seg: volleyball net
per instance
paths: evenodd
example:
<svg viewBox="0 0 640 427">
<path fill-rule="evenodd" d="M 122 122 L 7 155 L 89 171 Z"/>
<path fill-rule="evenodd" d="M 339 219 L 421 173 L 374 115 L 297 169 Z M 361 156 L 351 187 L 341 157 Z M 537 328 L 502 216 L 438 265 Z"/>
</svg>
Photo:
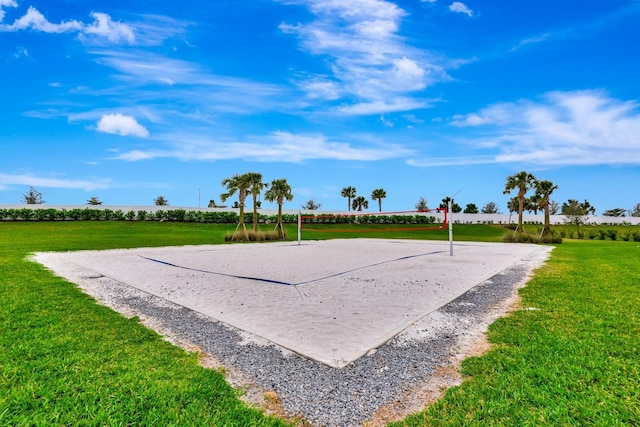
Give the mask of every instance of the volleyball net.
<svg viewBox="0 0 640 427">
<path fill-rule="evenodd" d="M 298 241 L 302 240 L 302 234 L 327 233 L 356 233 L 381 232 L 386 233 L 431 230 L 445 230 L 448 225 L 448 210 L 444 208 L 436 209 L 369 213 L 356 212 L 350 213 L 325 213 L 321 214 L 305 213 L 300 213 L 298 217 Z"/>
</svg>

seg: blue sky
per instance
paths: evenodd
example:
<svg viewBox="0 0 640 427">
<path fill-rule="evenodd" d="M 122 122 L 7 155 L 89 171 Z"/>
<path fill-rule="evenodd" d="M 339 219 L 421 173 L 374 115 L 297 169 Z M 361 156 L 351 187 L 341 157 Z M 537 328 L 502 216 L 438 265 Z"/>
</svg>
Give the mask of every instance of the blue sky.
<svg viewBox="0 0 640 427">
<path fill-rule="evenodd" d="M 347 201 L 339 193 L 348 185 L 369 200 L 372 189 L 386 189 L 383 210 L 410 210 L 422 196 L 435 208 L 445 196 L 454 195 L 458 204 L 496 202 L 504 213 L 509 196 L 502 193 L 507 176 L 525 170 L 559 185 L 552 200 L 587 199 L 600 212 L 614 208 L 630 209 L 640 201 L 640 1 L 628 0 L 496 1 L 406 0 L 235 0 L 167 2 L 105 0 L 0 0 L 0 115 L 0 204 L 18 204 L 31 185 L 43 193 L 46 204 L 83 204 L 94 195 L 107 205 L 151 205 L 160 194 L 173 206 L 195 207 L 220 198 L 222 179 L 236 173 L 261 172 L 266 182 L 286 177 L 296 198 L 284 207 L 294 210 L 311 198 L 320 203 L 323 210 L 346 210 Z"/>
</svg>

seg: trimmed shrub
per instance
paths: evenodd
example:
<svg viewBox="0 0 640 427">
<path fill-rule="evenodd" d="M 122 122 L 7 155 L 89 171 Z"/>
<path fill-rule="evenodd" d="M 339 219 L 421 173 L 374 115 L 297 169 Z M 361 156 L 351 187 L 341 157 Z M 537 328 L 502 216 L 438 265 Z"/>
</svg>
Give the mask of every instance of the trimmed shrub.
<svg viewBox="0 0 640 427">
<path fill-rule="evenodd" d="M 562 243 L 562 237 L 558 234 L 552 232 L 552 233 L 542 236 L 538 234 L 534 234 L 518 232 L 519 233 L 507 232 L 503 237 L 503 242 L 508 243 L 527 243 L 540 244 L 540 243 L 547 244 L 558 244 Z"/>
<path fill-rule="evenodd" d="M 247 230 L 247 239 L 242 239 L 242 234 L 237 232 L 226 232 L 224 239 L 227 242 L 235 241 L 238 242 L 244 242 L 248 241 L 252 242 L 271 241 L 280 240 L 277 231 L 255 231 Z"/>
</svg>

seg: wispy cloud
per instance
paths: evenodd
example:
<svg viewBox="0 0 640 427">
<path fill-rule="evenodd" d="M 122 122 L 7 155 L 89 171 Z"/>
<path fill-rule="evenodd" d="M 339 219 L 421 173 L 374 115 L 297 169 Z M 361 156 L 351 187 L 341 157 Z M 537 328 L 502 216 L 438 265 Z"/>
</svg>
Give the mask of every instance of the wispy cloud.
<svg viewBox="0 0 640 427">
<path fill-rule="evenodd" d="M 640 1 L 632 1 L 630 2 L 621 2 L 621 7 L 616 8 L 609 12 L 599 15 L 595 18 L 587 21 L 573 24 L 574 25 L 548 29 L 541 33 L 527 36 L 520 40 L 514 43 L 510 50 L 513 52 L 523 48 L 532 46 L 546 42 L 551 42 L 565 40 L 590 38 L 605 29 L 615 25 L 622 19 L 626 19 L 631 16 L 636 16 L 640 14 Z"/>
<path fill-rule="evenodd" d="M 624 101 L 610 97 L 606 92 L 592 91 L 552 92 L 544 95 L 540 101 L 523 100 L 514 102 L 496 104 L 474 113 L 455 116 L 450 124 L 461 128 L 478 129 L 478 137 L 469 137 L 464 142 L 469 149 L 478 151 L 476 156 L 444 159 L 430 159 L 414 160 L 409 163 L 417 166 L 452 165 L 498 162 L 507 162 L 546 165 L 597 165 L 612 164 L 640 165 L 640 103 L 636 101 Z"/>
<path fill-rule="evenodd" d="M 140 125 L 134 117 L 124 115 L 120 113 L 103 115 L 97 124 L 97 130 L 104 133 L 115 134 L 122 136 L 126 136 L 130 135 L 144 138 L 149 136 L 149 131 L 144 126 Z"/>
<path fill-rule="evenodd" d="M 243 115 L 274 108 L 279 109 L 291 109 L 296 107 L 296 103 L 291 101 L 291 91 L 279 85 L 214 74 L 199 64 L 171 58 L 141 50 L 130 51 L 110 50 L 104 49 L 91 51 L 97 63 L 113 69 L 115 78 L 126 83 L 126 90 L 132 92 L 128 98 L 148 104 L 155 102 L 165 103 L 169 100 L 181 105 L 190 105 L 202 111 L 228 112 Z M 159 85 L 163 90 L 158 90 Z"/>
<path fill-rule="evenodd" d="M 411 46 L 406 39 L 400 36 L 401 21 L 408 14 L 395 4 L 384 0 L 358 0 L 346 2 L 335 0 L 283 0 L 283 3 L 305 5 L 314 15 L 314 19 L 307 23 L 283 23 L 280 27 L 283 32 L 296 35 L 304 49 L 314 55 L 327 57 L 329 66 L 326 75 L 314 76 L 299 82 L 299 86 L 312 98 L 324 97 L 329 101 L 339 99 L 351 101 L 353 111 L 369 111 L 369 105 L 384 105 L 386 100 L 418 92 L 437 82 L 449 79 L 443 65 L 445 61 L 436 59 L 434 55 Z M 389 112 L 375 109 L 370 114 Z M 337 112 L 348 112 L 350 109 L 339 108 Z M 360 102 L 365 108 L 357 108 Z"/>
<path fill-rule="evenodd" d="M 166 140 L 165 148 L 159 149 L 154 147 L 147 150 L 140 149 L 123 152 L 112 157 L 116 160 L 135 161 L 157 158 L 173 158 L 183 161 L 209 161 L 238 159 L 268 162 L 298 163 L 310 160 L 332 160 L 373 161 L 402 157 L 412 155 L 412 151 L 398 145 L 374 145 L 370 144 L 356 145 L 331 139 L 321 134 L 295 134 L 288 132 L 274 132 L 265 136 L 249 138 L 242 142 L 228 141 L 218 141 L 198 135 L 189 135 L 179 134 L 162 136 Z"/>
<path fill-rule="evenodd" d="M 465 14 L 470 17 L 474 16 L 473 15 L 473 12 L 468 6 L 461 2 L 455 1 L 457 2 L 453 2 L 449 7 L 449 10 L 455 13 L 460 13 Z"/>
<path fill-rule="evenodd" d="M 50 188 L 73 189 L 79 189 L 89 191 L 100 189 L 109 188 L 110 184 L 108 180 L 71 180 L 27 174 L 0 174 L 0 186 L 5 185 L 19 185 L 39 187 Z"/>
<path fill-rule="evenodd" d="M 360 102 L 350 105 L 342 105 L 334 109 L 344 115 L 369 115 L 408 111 L 427 108 L 432 105 L 432 100 L 417 99 L 406 97 L 398 97 L 384 100 L 377 100 L 369 102 Z"/>
</svg>

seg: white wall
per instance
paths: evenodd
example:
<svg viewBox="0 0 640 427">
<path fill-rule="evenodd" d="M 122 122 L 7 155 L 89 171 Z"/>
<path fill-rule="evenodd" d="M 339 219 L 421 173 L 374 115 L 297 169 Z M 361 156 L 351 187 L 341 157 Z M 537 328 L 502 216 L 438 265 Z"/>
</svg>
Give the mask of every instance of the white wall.
<svg viewBox="0 0 640 427">
<path fill-rule="evenodd" d="M 228 211 L 238 212 L 235 208 L 202 208 L 171 206 L 128 206 L 90 205 L 51 205 L 47 204 L 33 205 L 20 204 L 16 205 L 0 205 L 0 209 L 20 209 L 24 208 L 39 209 L 82 209 L 86 208 L 93 209 L 109 209 L 113 211 L 120 210 L 124 212 L 143 210 L 149 212 L 183 209 L 189 211 L 221 212 Z M 517 214 L 471 214 L 457 213 L 450 215 L 454 223 L 467 224 L 478 224 L 487 223 L 500 224 L 517 223 Z M 629 223 L 633 225 L 640 225 L 640 217 L 622 217 L 588 216 L 587 223 L 602 224 L 602 223 L 615 224 Z M 531 215 L 525 214 L 522 219 L 526 223 L 544 223 L 544 215 Z M 313 211 L 305 210 L 302 214 L 348 214 L 344 211 Z M 550 215 L 551 224 L 563 224 L 566 216 L 560 215 Z M 272 215 L 278 214 L 276 209 L 260 209 L 259 214 Z M 438 212 L 427 212 L 426 215 L 435 217 L 441 223 L 443 214 Z M 285 210 L 284 213 L 291 214 L 297 214 L 299 210 Z M 358 212 L 364 214 L 373 214 L 377 211 Z M 250 213 L 252 208 L 247 208 L 245 212 Z"/>
</svg>

